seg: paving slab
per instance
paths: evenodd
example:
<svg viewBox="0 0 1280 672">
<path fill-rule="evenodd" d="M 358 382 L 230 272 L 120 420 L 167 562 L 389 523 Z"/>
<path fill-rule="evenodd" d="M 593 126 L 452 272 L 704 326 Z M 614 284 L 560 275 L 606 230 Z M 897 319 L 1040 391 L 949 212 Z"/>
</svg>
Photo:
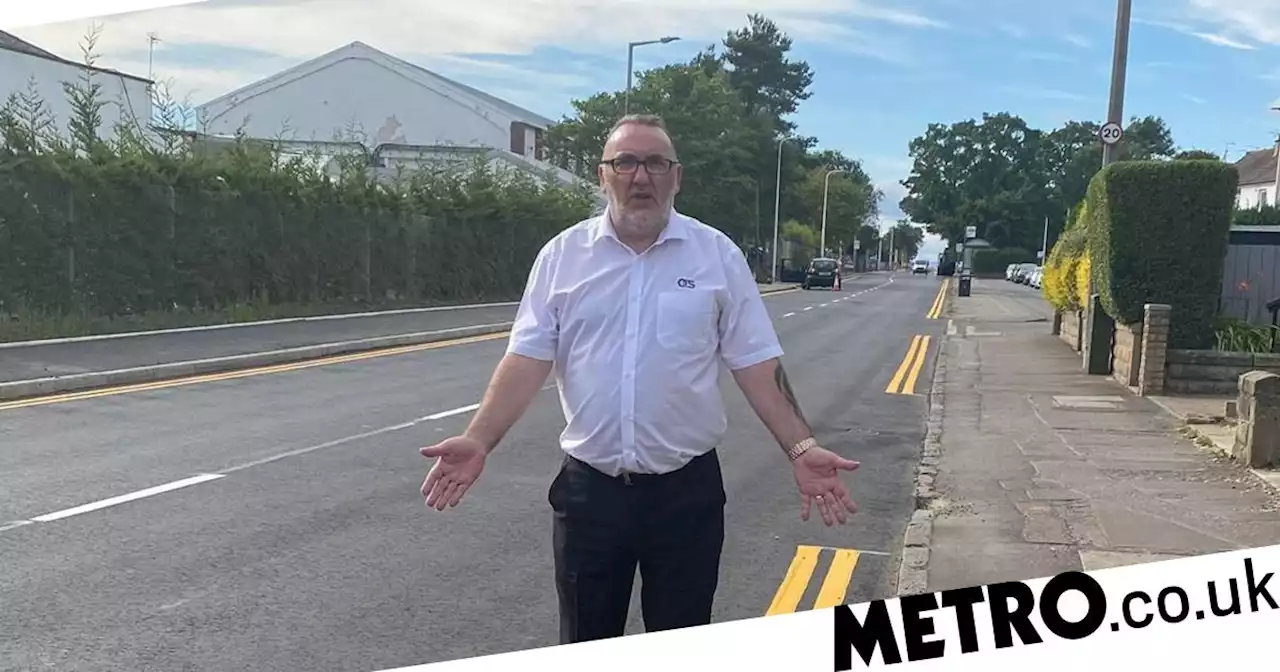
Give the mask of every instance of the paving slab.
<svg viewBox="0 0 1280 672">
<path fill-rule="evenodd" d="M 1051 333 L 1052 311 L 1037 291 L 998 280 L 975 280 L 971 297 L 952 297 L 937 379 L 941 409 L 940 455 L 930 462 L 936 496 L 930 506 L 933 514 L 926 583 L 928 591 L 1051 575 L 1066 570 L 1094 569 L 1280 543 L 1280 497 L 1260 476 L 1201 446 L 1181 431 L 1185 421 L 1149 399 L 1138 397 L 1109 377 L 1084 374 L 1081 358 Z"/>
</svg>

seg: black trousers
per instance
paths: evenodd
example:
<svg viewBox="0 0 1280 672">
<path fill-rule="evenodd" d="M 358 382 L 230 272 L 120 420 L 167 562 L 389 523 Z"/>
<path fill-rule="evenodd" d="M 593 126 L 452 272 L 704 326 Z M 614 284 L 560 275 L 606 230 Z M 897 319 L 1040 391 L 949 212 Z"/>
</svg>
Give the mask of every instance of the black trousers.
<svg viewBox="0 0 1280 672">
<path fill-rule="evenodd" d="M 611 477 L 571 457 L 567 457 L 547 496 L 553 511 L 553 543 L 560 616 L 560 642 L 564 644 L 623 636 L 637 567 L 641 575 L 641 603 L 646 632 L 709 624 L 717 585 L 724 534 L 725 491 L 718 457 L 714 450 L 670 474 Z"/>
</svg>

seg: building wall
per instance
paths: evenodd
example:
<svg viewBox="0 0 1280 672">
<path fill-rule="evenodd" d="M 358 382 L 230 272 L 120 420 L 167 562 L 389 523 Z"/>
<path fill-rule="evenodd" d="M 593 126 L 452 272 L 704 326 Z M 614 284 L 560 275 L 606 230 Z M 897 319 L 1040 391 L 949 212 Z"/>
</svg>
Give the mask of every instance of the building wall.
<svg viewBox="0 0 1280 672">
<path fill-rule="evenodd" d="M 101 111 L 102 124 L 99 128 L 99 137 L 110 140 L 115 137 L 115 128 L 121 119 L 135 120 L 144 131 L 150 127 L 152 113 L 149 82 L 106 72 L 89 70 L 72 64 L 60 62 L 8 50 L 0 49 L 0 104 L 8 100 L 11 94 L 25 95 L 30 81 L 34 78 L 36 90 L 53 116 L 60 133 L 65 138 L 69 138 L 68 123 L 72 115 L 71 104 L 63 88 L 62 82 L 80 83 L 86 73 L 91 74 L 91 81 L 99 85 L 101 100 L 105 103 Z"/>
<path fill-rule="evenodd" d="M 1253 209 L 1263 205 L 1276 205 L 1276 185 L 1272 183 L 1262 183 L 1264 184 L 1243 185 L 1238 189 L 1237 207 L 1241 209 Z"/>
<path fill-rule="evenodd" d="M 503 113 L 478 104 L 465 95 L 431 91 L 410 80 L 408 74 L 396 72 L 361 58 L 348 58 L 311 75 L 287 81 L 259 95 L 233 101 L 226 107 L 202 107 L 202 132 L 213 134 L 233 134 L 243 127 L 248 136 L 263 138 L 283 137 L 307 140 L 360 139 L 345 136 L 348 131 L 357 131 L 369 147 L 387 143 L 432 146 L 444 145 L 508 149 L 511 143 L 511 123 L 516 120 Z"/>
</svg>

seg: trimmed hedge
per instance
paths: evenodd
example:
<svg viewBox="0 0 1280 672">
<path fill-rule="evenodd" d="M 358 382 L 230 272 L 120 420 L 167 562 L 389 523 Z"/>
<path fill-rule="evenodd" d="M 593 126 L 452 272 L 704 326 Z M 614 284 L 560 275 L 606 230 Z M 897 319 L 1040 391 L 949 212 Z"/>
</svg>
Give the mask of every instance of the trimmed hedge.
<svg viewBox="0 0 1280 672">
<path fill-rule="evenodd" d="M 1003 248 L 991 249 L 974 250 L 972 258 L 973 266 L 972 270 L 975 275 L 996 275 L 1002 277 L 1010 264 L 1021 263 L 1033 263 L 1037 260 L 1035 252 L 1017 248 Z"/>
<path fill-rule="evenodd" d="M 63 323 L 45 337 L 86 331 L 70 322 L 129 322 L 144 314 L 187 314 L 222 313 L 253 305 L 253 312 L 269 314 L 273 305 L 361 308 L 517 299 L 538 248 L 559 231 L 589 216 L 596 205 L 590 190 L 547 186 L 530 175 L 495 170 L 481 163 L 449 173 L 420 172 L 399 185 L 372 181 L 363 168 L 336 179 L 296 166 L 280 166 L 266 153 L 244 144 L 215 157 L 102 154 L 87 158 L 60 153 L 29 154 L 0 144 L 0 313 L 13 321 Z M 13 325 L 5 330 L 14 338 L 27 333 Z"/>
<path fill-rule="evenodd" d="M 1170 348 L 1195 349 L 1212 347 L 1224 259 L 1237 189 L 1237 171 L 1233 166 L 1213 160 L 1117 162 L 1101 170 L 1091 182 L 1087 195 L 1089 253 L 1092 279 L 1105 311 L 1120 324 L 1132 324 L 1142 320 L 1145 303 L 1166 303 L 1173 308 L 1169 339 Z"/>
<path fill-rule="evenodd" d="M 1260 208 L 1236 210 L 1233 214 L 1233 225 L 1244 226 L 1275 226 L 1280 227 L 1280 208 L 1273 205 Z"/>
</svg>

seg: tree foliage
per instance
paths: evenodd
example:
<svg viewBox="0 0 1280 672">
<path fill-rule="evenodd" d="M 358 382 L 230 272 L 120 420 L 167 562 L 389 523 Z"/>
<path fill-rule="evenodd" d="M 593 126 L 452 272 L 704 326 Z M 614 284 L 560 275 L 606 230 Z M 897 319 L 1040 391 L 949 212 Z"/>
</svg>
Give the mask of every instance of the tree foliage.
<svg viewBox="0 0 1280 672">
<path fill-rule="evenodd" d="M 746 27 L 728 33 L 721 42 L 722 51 L 711 45 L 685 63 L 676 63 L 637 74 L 630 98 L 630 112 L 658 114 L 665 119 L 684 168 L 685 181 L 676 203 L 678 210 L 718 228 L 743 245 L 769 245 L 778 166 L 779 142 L 782 138 L 780 219 L 820 230 L 824 182 L 827 169 L 840 169 L 848 172 L 832 177 L 827 199 L 827 240 L 830 247 L 841 241 L 850 249 L 860 227 L 875 220 L 881 195 L 857 161 L 834 150 L 815 151 L 816 139 L 794 135 L 795 125 L 788 118 L 809 95 L 814 73 L 807 63 L 790 59 L 792 42 L 773 22 L 759 15 L 750 15 Z M 624 113 L 625 91 L 615 91 L 572 102 L 574 112 L 548 131 L 549 161 L 588 180 L 598 180 L 596 171 L 608 130 Z"/>
<path fill-rule="evenodd" d="M 1085 198 L 1091 180 L 1102 164 L 1102 147 L 1098 137 L 1100 123 L 1074 120 L 1050 131 L 1033 128 L 1019 117 L 1006 112 L 948 124 L 932 123 L 923 135 L 908 144 L 914 168 L 903 184 L 908 192 L 900 204 L 906 214 L 949 242 L 960 242 L 966 226 L 976 226 L 978 235 L 998 247 L 1040 250 L 1047 219 L 1051 244 L 1072 215 L 1070 211 Z M 1150 116 L 1132 119 L 1118 148 L 1118 161 L 1172 160 L 1177 151 L 1170 131 L 1162 119 Z"/>
<path fill-rule="evenodd" d="M 241 138 L 219 147 L 193 142 L 190 134 L 120 122 L 109 140 L 99 137 L 103 99 L 91 76 L 65 84 L 73 112 L 67 124 L 69 138 L 59 137 L 57 121 L 33 87 L 8 99 L 0 115 L 0 340 L 65 335 L 153 326 L 157 314 L 170 326 L 269 316 L 376 306 L 462 302 L 517 298 L 536 251 L 556 232 L 590 215 L 596 200 L 590 188 L 566 187 L 531 175 L 497 170 L 482 161 L 461 171 L 417 171 L 393 181 L 376 179 L 363 155 L 340 157 L 343 168 L 335 178 L 303 157 L 287 158 L 270 142 Z"/>
</svg>

